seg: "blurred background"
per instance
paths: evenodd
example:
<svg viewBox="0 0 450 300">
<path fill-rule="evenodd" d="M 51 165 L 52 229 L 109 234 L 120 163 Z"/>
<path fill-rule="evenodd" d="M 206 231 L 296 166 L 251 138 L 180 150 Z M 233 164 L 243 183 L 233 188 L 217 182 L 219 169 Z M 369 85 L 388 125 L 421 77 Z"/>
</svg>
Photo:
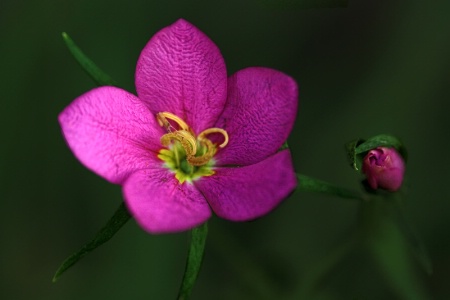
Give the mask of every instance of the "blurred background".
<svg viewBox="0 0 450 300">
<path fill-rule="evenodd" d="M 56 116 L 77 96 L 94 87 L 94 83 L 80 68 L 64 45 L 60 33 L 67 32 L 92 60 L 127 90 L 134 92 L 134 69 L 141 49 L 155 32 L 181 18 L 188 20 L 208 35 L 221 49 L 230 74 L 249 66 L 264 66 L 281 70 L 296 79 L 300 87 L 300 103 L 296 125 L 289 140 L 298 172 L 358 190 L 361 176 L 349 168 L 343 146 L 348 141 L 359 137 L 366 138 L 381 133 L 391 133 L 401 138 L 409 150 L 406 185 L 405 217 L 426 246 L 434 268 L 432 275 L 426 275 L 415 262 L 411 270 L 424 299 L 450 299 L 450 202 L 447 184 L 450 155 L 445 154 L 449 146 L 450 1 L 350 1 L 348 7 L 304 9 L 295 6 L 267 5 L 269 1 L 222 1 L 190 0 L 144 1 L 62 0 L 24 1 L 1 0 L 0 5 L 0 185 L 2 190 L 0 228 L 0 299 L 175 299 L 183 273 L 187 243 L 187 233 L 154 236 L 146 234 L 132 220 L 109 242 L 86 257 L 54 284 L 50 281 L 61 262 L 90 239 L 106 222 L 122 201 L 120 186 L 112 185 L 88 171 L 75 159 L 63 140 Z M 346 241 L 357 225 L 358 202 L 298 191 L 268 216 L 249 223 L 232 223 L 214 217 L 211 221 L 204 264 L 191 299 L 300 299 L 300 289 L 310 278 L 316 264 L 330 259 L 334 248 Z M 404 299 L 411 282 L 394 284 L 367 252 L 354 251 L 322 278 L 316 290 L 306 299 Z"/>
</svg>

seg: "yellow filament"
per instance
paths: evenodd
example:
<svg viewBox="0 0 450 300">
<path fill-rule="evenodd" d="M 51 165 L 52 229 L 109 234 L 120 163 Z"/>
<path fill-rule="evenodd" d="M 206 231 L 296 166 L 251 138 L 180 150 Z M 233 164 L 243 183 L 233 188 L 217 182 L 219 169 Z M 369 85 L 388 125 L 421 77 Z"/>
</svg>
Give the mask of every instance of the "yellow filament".
<svg viewBox="0 0 450 300">
<path fill-rule="evenodd" d="M 205 136 L 212 133 L 219 133 L 223 135 L 224 137 L 224 142 L 218 146 L 221 148 L 223 148 L 228 144 L 229 138 L 227 133 L 224 129 L 218 128 L 210 128 L 205 130 L 198 135 L 198 139 L 201 140 L 207 140 L 209 141 Z"/>
<path fill-rule="evenodd" d="M 191 155 L 195 155 L 197 151 L 197 146 L 195 138 L 188 132 L 183 130 L 179 130 L 181 131 L 171 132 L 164 134 L 161 138 L 161 144 L 164 146 L 169 146 L 170 143 L 172 139 L 174 139 L 178 140 L 181 144 L 185 151 L 187 156 Z"/>
<path fill-rule="evenodd" d="M 209 162 L 209 161 L 213 156 L 215 152 L 214 146 L 210 140 L 208 139 L 204 139 L 200 141 L 205 144 L 207 151 L 201 156 L 187 155 L 187 162 L 193 166 L 200 166 L 204 165 Z"/>
<path fill-rule="evenodd" d="M 214 155 L 216 151 L 216 146 L 206 136 L 210 134 L 217 133 L 222 134 L 225 140 L 218 146 L 221 148 L 225 147 L 228 143 L 229 139 L 228 134 L 224 129 L 218 128 L 210 128 L 203 131 L 196 137 L 191 128 L 179 117 L 169 112 L 161 112 L 155 115 L 160 126 L 165 128 L 168 132 L 161 137 L 161 145 L 168 147 L 173 140 L 178 140 L 185 151 L 187 162 L 192 166 L 202 166 L 208 163 Z M 197 153 L 198 149 L 197 143 L 204 146 L 202 148 L 207 149 L 203 154 Z M 179 128 L 174 128 L 169 121 L 171 121 L 177 124 Z M 176 161 L 179 163 L 178 152 L 175 150 Z"/>
<path fill-rule="evenodd" d="M 166 128 L 170 133 L 170 128 L 171 126 L 168 120 L 168 119 L 173 121 L 174 122 L 179 126 L 179 130 L 191 131 L 189 127 L 182 119 L 175 115 L 171 113 L 167 112 L 161 112 L 157 114 L 157 120 L 160 126 Z"/>
</svg>

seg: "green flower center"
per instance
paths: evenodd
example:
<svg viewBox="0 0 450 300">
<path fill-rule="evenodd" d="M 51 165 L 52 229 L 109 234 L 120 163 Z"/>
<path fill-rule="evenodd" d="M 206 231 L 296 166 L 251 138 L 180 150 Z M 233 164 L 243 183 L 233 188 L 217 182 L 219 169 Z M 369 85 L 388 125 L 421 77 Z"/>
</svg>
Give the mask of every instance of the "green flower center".
<svg viewBox="0 0 450 300">
<path fill-rule="evenodd" d="M 166 147 L 159 151 L 158 158 L 164 161 L 166 166 L 174 173 L 181 185 L 184 181 L 190 182 L 203 176 L 210 176 L 214 174 L 213 166 L 215 161 L 212 159 L 218 149 L 226 146 L 228 142 L 228 135 L 226 131 L 220 128 L 210 128 L 203 131 L 197 136 L 193 133 L 192 129 L 180 118 L 173 114 L 166 112 L 157 113 L 157 119 L 160 125 L 166 129 L 168 133 L 164 134 L 161 138 L 161 144 Z M 215 144 L 209 139 L 206 136 L 212 133 L 218 133 L 222 134 L 224 138 L 224 142 L 219 145 Z"/>
</svg>

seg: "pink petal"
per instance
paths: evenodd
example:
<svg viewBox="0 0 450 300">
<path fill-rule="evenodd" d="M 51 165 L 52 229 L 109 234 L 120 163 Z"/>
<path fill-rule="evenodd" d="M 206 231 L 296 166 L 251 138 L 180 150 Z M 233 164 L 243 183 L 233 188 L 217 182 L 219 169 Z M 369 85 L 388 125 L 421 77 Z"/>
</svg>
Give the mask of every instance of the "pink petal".
<svg viewBox="0 0 450 300">
<path fill-rule="evenodd" d="M 124 185 L 123 189 L 125 201 L 131 213 L 141 227 L 145 230 L 151 233 L 164 233 L 177 232 L 187 230 L 197 226 L 203 223 L 211 216 L 211 212 L 207 202 L 200 192 L 196 189 L 194 185 L 187 183 L 181 184 L 175 179 L 174 174 L 165 169 L 148 169 L 139 171 L 131 175 Z"/>
<path fill-rule="evenodd" d="M 194 182 L 194 183 L 206 198 L 212 209 L 217 215 L 225 219 L 236 221 L 245 221 L 254 219 L 262 216 L 268 213 L 272 210 L 293 191 L 296 186 L 296 176 L 293 169 L 290 152 L 287 149 L 274 155 L 259 163 L 244 167 L 228 168 L 219 168 L 215 169 L 216 173 L 212 176 L 202 178 Z"/>
<path fill-rule="evenodd" d="M 155 153 L 162 148 L 159 142 L 162 130 L 149 110 L 137 97 L 123 90 L 113 87 L 100 87 L 83 94 L 71 103 L 59 116 L 59 120 L 65 139 L 77 158 L 88 168 L 113 183 L 121 183 L 131 173 L 137 170 L 154 166 L 159 161 Z"/>
<path fill-rule="evenodd" d="M 214 124 L 223 109 L 226 98 L 226 89 L 227 79 L 225 63 L 217 46 L 203 33 L 187 21 L 180 19 L 172 25 L 161 30 L 153 36 L 143 50 L 138 61 L 135 75 L 136 89 L 140 99 L 144 100 L 154 114 L 166 111 L 181 117 L 197 134 Z"/>
<path fill-rule="evenodd" d="M 253 67 L 239 71 L 230 77 L 228 81 L 228 97 L 225 109 L 215 127 L 223 128 L 228 132 L 229 142 L 227 146 L 219 151 L 215 157 L 219 165 L 249 165 L 260 161 L 276 152 L 286 140 L 293 126 L 297 110 L 298 98 L 298 90 L 296 82 L 288 76 L 278 71 L 266 68 Z"/>
</svg>

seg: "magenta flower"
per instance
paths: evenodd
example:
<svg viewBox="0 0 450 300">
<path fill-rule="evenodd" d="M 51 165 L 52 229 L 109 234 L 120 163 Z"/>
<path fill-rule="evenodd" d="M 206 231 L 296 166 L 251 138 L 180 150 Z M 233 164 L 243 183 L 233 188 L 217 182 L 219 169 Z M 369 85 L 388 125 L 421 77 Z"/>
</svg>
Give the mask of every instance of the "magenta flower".
<svg viewBox="0 0 450 300">
<path fill-rule="evenodd" d="M 404 175 L 405 167 L 403 159 L 399 153 L 394 148 L 378 147 L 368 152 L 363 161 L 362 171 L 366 176 L 369 186 L 375 190 L 379 188 L 391 191 L 396 191 L 401 187 Z"/>
<path fill-rule="evenodd" d="M 239 221 L 251 220 L 267 214 L 292 192 L 297 183 L 289 150 L 278 151 L 291 131 L 295 118 L 298 99 L 298 90 L 295 81 L 283 73 L 267 68 L 255 67 L 244 69 L 227 78 L 225 63 L 218 48 L 207 36 L 185 20 L 178 21 L 156 33 L 144 48 L 137 63 L 135 78 L 137 96 L 118 88 L 109 86 L 96 88 L 78 97 L 60 114 L 59 119 L 65 139 L 77 158 L 87 167 L 110 182 L 122 185 L 125 202 L 130 212 L 143 229 L 152 233 L 159 233 L 183 231 L 202 224 L 211 216 L 211 210 L 224 219 Z"/>
</svg>

